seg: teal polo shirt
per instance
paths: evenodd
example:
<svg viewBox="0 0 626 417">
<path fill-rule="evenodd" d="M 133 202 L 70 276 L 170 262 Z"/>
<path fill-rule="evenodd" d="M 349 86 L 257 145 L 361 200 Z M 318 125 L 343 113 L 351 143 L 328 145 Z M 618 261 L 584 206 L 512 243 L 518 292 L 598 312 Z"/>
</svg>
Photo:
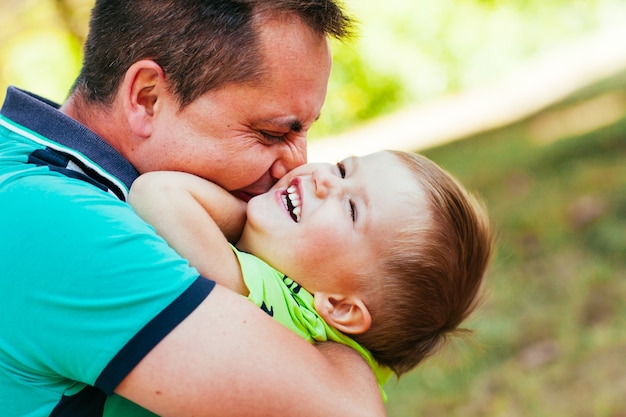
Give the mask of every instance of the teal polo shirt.
<svg viewBox="0 0 626 417">
<path fill-rule="evenodd" d="M 10 87 L 0 114 L 0 307 L 0 408 L 2 416 L 101 416 L 105 400 L 138 362 L 205 299 L 214 286 L 214 282 L 202 277 L 141 219 L 125 201 L 128 190 L 138 174 L 133 166 L 98 136 L 58 111 L 58 104 Z"/>
<path fill-rule="evenodd" d="M 332 341 L 349 346 L 359 352 L 372 368 L 380 388 L 383 401 L 387 401 L 387 396 L 382 386 L 388 381 L 392 374 L 390 369 L 377 363 L 371 352 L 349 337 L 328 325 L 315 309 L 313 295 L 297 283 L 259 258 L 248 253 L 242 252 L 233 247 L 241 268 L 243 279 L 249 291 L 248 299 L 258 306 L 269 315 L 293 332 L 311 343 L 316 342 Z M 106 402 L 104 417 L 157 417 L 153 413 L 117 395 L 113 395 Z"/>
</svg>

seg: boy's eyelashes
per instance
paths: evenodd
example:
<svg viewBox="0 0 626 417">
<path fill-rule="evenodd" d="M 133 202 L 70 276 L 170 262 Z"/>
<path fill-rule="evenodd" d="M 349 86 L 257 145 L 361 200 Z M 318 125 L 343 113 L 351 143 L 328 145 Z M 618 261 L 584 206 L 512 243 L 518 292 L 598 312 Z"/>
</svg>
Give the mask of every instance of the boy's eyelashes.
<svg viewBox="0 0 626 417">
<path fill-rule="evenodd" d="M 339 162 L 336 164 L 339 171 L 341 178 L 345 178 L 346 173 L 344 164 L 341 162 Z"/>
<path fill-rule="evenodd" d="M 356 206 L 352 200 L 350 200 L 349 203 L 350 211 L 350 215 L 352 219 L 353 222 L 355 222 L 357 217 L 356 208 Z"/>
</svg>

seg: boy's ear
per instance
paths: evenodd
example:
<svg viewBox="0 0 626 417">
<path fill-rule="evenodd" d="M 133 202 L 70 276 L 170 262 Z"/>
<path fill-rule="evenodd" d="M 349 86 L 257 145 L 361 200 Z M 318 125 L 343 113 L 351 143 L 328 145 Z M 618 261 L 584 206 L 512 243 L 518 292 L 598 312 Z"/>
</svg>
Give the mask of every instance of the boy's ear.
<svg viewBox="0 0 626 417">
<path fill-rule="evenodd" d="M 346 334 L 359 334 L 363 333 L 369 329 L 371 325 L 371 316 L 368 309 L 362 299 L 358 296 L 354 295 L 348 296 L 337 294 L 330 294 L 317 291 L 314 295 L 314 306 L 316 310 L 329 325 Z"/>
<path fill-rule="evenodd" d="M 123 108 L 131 130 L 137 137 L 146 138 L 152 134 L 154 126 L 154 117 L 156 112 L 161 104 L 162 95 L 166 89 L 164 73 L 162 69 L 156 62 L 149 60 L 142 60 L 134 63 L 126 72 L 120 90 L 122 97 Z"/>
</svg>

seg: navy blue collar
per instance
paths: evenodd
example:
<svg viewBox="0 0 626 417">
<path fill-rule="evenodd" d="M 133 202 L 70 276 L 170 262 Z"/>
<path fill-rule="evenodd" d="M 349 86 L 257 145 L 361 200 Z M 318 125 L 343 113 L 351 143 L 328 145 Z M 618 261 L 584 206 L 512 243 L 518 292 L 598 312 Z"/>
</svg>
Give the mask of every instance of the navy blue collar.
<svg viewBox="0 0 626 417">
<path fill-rule="evenodd" d="M 36 95 L 19 89 L 15 87 L 8 87 L 5 101 L 0 112 L 4 116 L 32 131 L 55 142 L 78 151 L 86 156 L 105 170 L 119 179 L 129 188 L 139 174 L 132 164 L 127 160 L 116 150 L 100 137 L 83 125 L 61 112 L 58 104 Z"/>
</svg>

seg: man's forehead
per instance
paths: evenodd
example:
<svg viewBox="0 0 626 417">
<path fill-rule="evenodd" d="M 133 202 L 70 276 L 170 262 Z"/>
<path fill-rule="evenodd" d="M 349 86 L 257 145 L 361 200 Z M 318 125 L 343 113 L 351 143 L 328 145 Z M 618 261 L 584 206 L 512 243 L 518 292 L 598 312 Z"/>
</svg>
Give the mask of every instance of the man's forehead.
<svg viewBox="0 0 626 417">
<path fill-rule="evenodd" d="M 258 121 L 260 124 L 265 125 L 274 126 L 283 129 L 287 129 L 291 131 L 298 132 L 302 131 L 306 125 L 308 121 L 306 120 L 301 120 L 298 116 L 294 115 L 287 116 L 280 116 L 260 117 Z M 318 114 L 310 123 L 317 121 L 321 115 Z"/>
</svg>

